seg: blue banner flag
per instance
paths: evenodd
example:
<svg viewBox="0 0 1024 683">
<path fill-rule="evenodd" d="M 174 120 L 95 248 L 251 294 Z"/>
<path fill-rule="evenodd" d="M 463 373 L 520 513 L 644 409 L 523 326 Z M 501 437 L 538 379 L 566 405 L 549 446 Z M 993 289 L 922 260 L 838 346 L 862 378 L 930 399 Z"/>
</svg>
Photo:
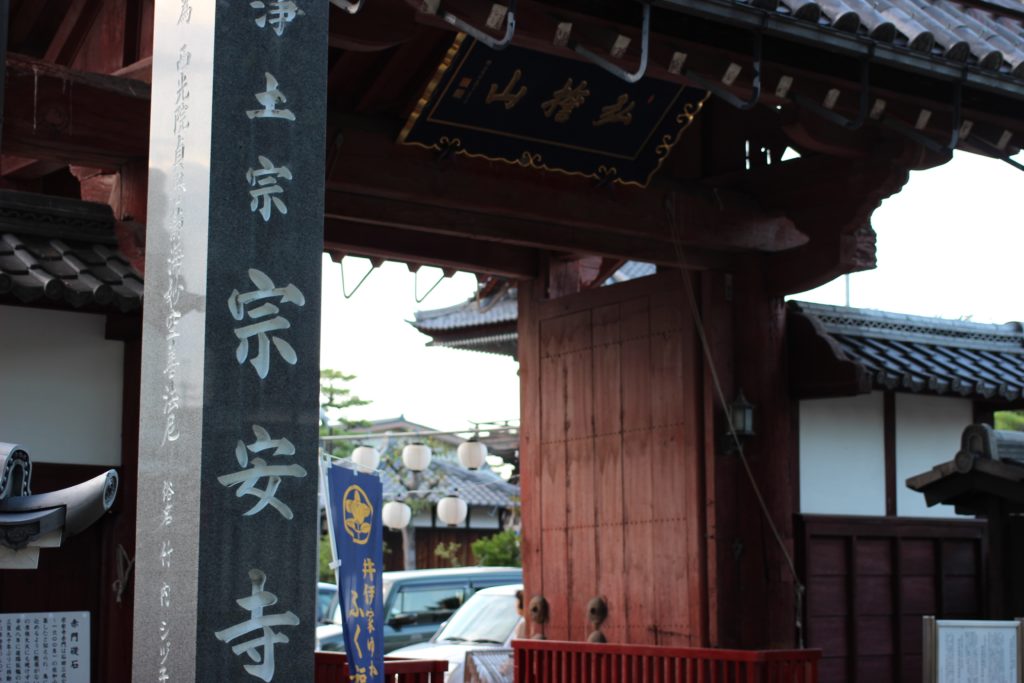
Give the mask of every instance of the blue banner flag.
<svg viewBox="0 0 1024 683">
<path fill-rule="evenodd" d="M 384 683 L 382 622 L 383 618 L 382 573 L 383 566 L 382 481 L 374 474 L 359 473 L 341 466 L 330 466 L 326 472 L 326 491 L 338 565 L 337 580 L 343 615 L 344 636 L 351 683 Z"/>
</svg>

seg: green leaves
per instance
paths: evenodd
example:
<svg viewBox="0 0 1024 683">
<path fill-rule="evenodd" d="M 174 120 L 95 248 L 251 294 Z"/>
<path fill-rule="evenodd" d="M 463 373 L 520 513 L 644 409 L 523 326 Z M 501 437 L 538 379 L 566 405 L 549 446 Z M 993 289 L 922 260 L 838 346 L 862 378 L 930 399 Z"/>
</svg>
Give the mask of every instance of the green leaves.
<svg viewBox="0 0 1024 683">
<path fill-rule="evenodd" d="M 471 548 L 473 554 L 481 566 L 521 566 L 521 561 L 518 535 L 512 530 L 506 530 L 488 537 L 482 538 L 472 543 Z"/>
</svg>

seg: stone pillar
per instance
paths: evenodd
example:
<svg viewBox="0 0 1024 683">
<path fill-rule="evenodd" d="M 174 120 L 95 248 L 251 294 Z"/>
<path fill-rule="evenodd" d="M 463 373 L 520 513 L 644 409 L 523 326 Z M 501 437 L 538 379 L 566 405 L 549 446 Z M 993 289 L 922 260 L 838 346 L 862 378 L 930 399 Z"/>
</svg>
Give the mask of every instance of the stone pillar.
<svg viewBox="0 0 1024 683">
<path fill-rule="evenodd" d="M 142 378 L 133 660 L 133 681 L 312 681 L 317 553 L 317 454 L 319 343 L 328 1 L 324 0 L 217 2 L 210 0 L 156 0 Z"/>
</svg>

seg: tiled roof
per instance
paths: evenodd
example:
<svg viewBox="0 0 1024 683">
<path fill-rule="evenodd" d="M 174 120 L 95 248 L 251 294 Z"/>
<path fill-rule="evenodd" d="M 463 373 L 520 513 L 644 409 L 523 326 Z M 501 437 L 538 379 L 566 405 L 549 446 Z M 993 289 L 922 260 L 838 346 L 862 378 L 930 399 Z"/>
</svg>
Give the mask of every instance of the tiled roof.
<svg viewBox="0 0 1024 683">
<path fill-rule="evenodd" d="M 951 66 L 967 64 L 984 73 L 1024 80 L 1024 4 L 1018 0 L 794 0 L 664 0 L 665 4 L 685 12 L 722 19 L 754 28 L 760 25 L 770 32 L 791 35 L 803 41 L 841 44 L 844 51 L 854 50 L 857 42 L 871 51 L 858 50 L 879 57 L 886 49 L 885 61 L 900 62 L 899 52 L 921 55 L 935 64 L 948 61 Z M 749 16 L 736 15 L 732 10 L 750 10 Z"/>
<path fill-rule="evenodd" d="M 986 70 L 999 71 L 1024 80 L 1024 4 L 1016 0 L 998 0 L 963 2 L 947 0 L 787 0 L 737 0 L 737 2 L 776 11 L 815 25 L 868 36 L 876 41 L 887 43 L 958 62 L 967 62 Z"/>
<path fill-rule="evenodd" d="M 465 469 L 457 462 L 448 458 L 435 456 L 428 468 L 421 476 L 421 488 L 429 488 L 431 493 L 425 497 L 434 502 L 449 494 L 456 494 L 471 506 L 509 508 L 518 505 L 519 487 L 504 480 L 487 467 L 473 471 Z M 381 468 L 384 500 L 391 500 L 403 498 L 409 489 L 389 468 Z"/>
<path fill-rule="evenodd" d="M 491 353 L 516 357 L 518 336 L 517 327 L 518 312 L 517 289 L 511 288 L 481 300 L 471 298 L 462 303 L 446 308 L 415 312 L 415 321 L 409 321 L 419 331 L 432 337 L 428 345 Z M 605 280 L 604 285 L 610 285 L 652 275 L 658 270 L 654 264 L 636 261 L 628 261 Z"/>
<path fill-rule="evenodd" d="M 1013 401 L 1024 399 L 1024 328 L 1020 323 L 986 324 L 791 301 L 789 313 L 807 318 L 819 333 L 828 337 L 838 360 L 855 364 L 868 374 L 875 388 Z"/>
<path fill-rule="evenodd" d="M 478 327 L 518 320 L 517 289 L 512 288 L 501 291 L 493 296 L 479 300 L 473 298 L 450 307 L 416 312 L 414 321 L 409 321 L 416 329 L 423 332 L 449 330 L 472 327 Z"/>
<path fill-rule="evenodd" d="M 86 307 L 118 310 L 124 312 L 140 309 L 144 284 L 141 277 L 117 251 L 113 216 L 108 206 L 74 200 L 0 190 L 0 301 L 11 299 L 24 303 L 47 302 L 78 308 Z"/>
</svg>

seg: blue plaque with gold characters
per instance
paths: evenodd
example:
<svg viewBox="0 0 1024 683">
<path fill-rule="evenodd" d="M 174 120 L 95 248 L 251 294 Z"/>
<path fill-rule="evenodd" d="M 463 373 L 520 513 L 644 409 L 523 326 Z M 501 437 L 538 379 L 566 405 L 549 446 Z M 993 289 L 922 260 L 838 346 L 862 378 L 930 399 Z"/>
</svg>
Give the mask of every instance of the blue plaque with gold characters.
<svg viewBox="0 0 1024 683">
<path fill-rule="evenodd" d="M 382 570 L 383 566 L 382 483 L 378 475 L 361 473 L 336 465 L 326 470 L 326 487 L 336 553 L 339 563 L 337 574 L 339 595 L 343 612 L 344 636 L 351 680 L 363 683 L 383 683 L 383 622 Z"/>
<path fill-rule="evenodd" d="M 707 96 L 705 91 L 647 77 L 632 85 L 591 63 L 566 59 L 515 47 L 494 51 L 459 33 L 399 136 L 399 142 L 446 152 L 644 187 L 700 110 Z"/>
</svg>

